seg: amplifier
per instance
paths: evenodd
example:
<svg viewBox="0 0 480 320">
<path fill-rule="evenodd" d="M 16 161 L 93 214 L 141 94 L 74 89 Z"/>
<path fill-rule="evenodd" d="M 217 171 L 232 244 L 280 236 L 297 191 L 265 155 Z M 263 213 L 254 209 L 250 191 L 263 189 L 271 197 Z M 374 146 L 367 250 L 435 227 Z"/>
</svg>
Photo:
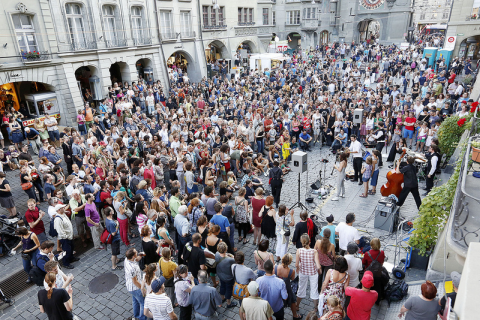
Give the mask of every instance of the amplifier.
<svg viewBox="0 0 480 320">
<path fill-rule="evenodd" d="M 399 220 L 398 215 L 398 208 L 395 203 L 380 203 L 380 200 L 375 209 L 375 213 L 374 228 L 376 228 L 390 232 L 394 232 Z"/>
</svg>

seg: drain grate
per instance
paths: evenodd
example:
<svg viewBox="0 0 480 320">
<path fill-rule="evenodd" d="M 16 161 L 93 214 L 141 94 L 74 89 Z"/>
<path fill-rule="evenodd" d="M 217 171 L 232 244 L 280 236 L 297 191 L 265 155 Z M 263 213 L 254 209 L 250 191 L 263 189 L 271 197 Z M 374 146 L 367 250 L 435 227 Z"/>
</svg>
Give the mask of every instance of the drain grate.
<svg viewBox="0 0 480 320">
<path fill-rule="evenodd" d="M 110 272 L 108 272 L 96 277 L 90 281 L 89 285 L 89 289 L 91 293 L 97 294 L 104 293 L 109 291 L 115 287 L 119 280 L 118 276 Z"/>
<path fill-rule="evenodd" d="M 6 297 L 13 297 L 30 288 L 34 283 L 26 283 L 28 276 L 26 272 L 22 269 L 9 277 L 0 283 L 0 288 Z"/>
</svg>

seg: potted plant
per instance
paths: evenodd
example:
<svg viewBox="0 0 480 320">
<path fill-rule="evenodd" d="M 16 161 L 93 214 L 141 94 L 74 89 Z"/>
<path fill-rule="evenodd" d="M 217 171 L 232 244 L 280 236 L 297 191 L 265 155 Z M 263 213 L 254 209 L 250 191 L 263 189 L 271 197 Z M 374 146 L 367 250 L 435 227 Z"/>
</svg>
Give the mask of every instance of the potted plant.
<svg viewBox="0 0 480 320">
<path fill-rule="evenodd" d="M 473 161 L 479 163 L 480 163 L 480 141 L 472 141 L 471 145 L 472 147 L 472 151 L 471 156 Z"/>
</svg>

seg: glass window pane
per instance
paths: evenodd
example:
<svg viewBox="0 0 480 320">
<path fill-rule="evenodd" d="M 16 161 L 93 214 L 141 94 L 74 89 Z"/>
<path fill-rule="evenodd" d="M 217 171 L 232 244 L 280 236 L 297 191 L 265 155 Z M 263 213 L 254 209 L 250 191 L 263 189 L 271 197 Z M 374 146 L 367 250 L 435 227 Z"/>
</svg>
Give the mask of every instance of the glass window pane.
<svg viewBox="0 0 480 320">
<path fill-rule="evenodd" d="M 25 35 L 23 34 L 17 34 L 17 38 L 19 45 L 20 49 L 24 51 L 27 51 L 27 46 L 25 40 Z"/>
<path fill-rule="evenodd" d="M 14 28 L 17 29 L 22 29 L 22 25 L 20 19 L 20 15 L 18 14 L 14 14 L 16 15 L 12 15 L 12 19 L 14 24 Z"/>
<path fill-rule="evenodd" d="M 79 15 L 81 14 L 81 10 L 80 5 L 76 4 L 74 5 L 73 6 L 73 13 L 75 14 L 79 14 Z"/>
</svg>

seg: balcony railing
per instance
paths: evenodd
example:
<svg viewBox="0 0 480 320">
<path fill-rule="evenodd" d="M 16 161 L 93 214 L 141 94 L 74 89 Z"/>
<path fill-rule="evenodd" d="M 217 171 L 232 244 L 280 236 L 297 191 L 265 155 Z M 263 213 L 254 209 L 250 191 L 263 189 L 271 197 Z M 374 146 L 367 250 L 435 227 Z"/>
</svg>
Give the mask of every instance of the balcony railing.
<svg viewBox="0 0 480 320">
<path fill-rule="evenodd" d="M 195 37 L 195 33 L 192 31 L 182 31 L 181 34 L 181 38 L 191 38 Z"/>
<path fill-rule="evenodd" d="M 220 25 L 205 25 L 204 24 L 203 29 L 207 31 L 210 30 L 218 30 L 227 29 L 227 25 L 223 25 L 224 24 Z"/>
<path fill-rule="evenodd" d="M 32 51 L 27 52 L 22 50 L 21 53 L 22 60 L 25 62 L 29 62 L 40 61 L 51 60 L 52 54 L 47 51 L 36 51 L 30 52 Z"/>
<path fill-rule="evenodd" d="M 126 47 L 128 44 L 126 39 L 113 39 L 111 40 L 107 40 L 105 41 L 106 45 L 108 48 L 121 47 Z"/>
<path fill-rule="evenodd" d="M 71 46 L 72 51 L 87 50 L 92 50 L 97 49 L 97 42 L 92 40 L 83 40 L 79 41 L 75 40 L 76 41 L 72 41 Z"/>
<path fill-rule="evenodd" d="M 152 44 L 152 40 L 151 37 L 143 36 L 142 37 L 138 37 L 133 39 L 134 40 L 134 44 L 135 46 L 140 45 L 150 45 Z"/>
<path fill-rule="evenodd" d="M 238 25 L 241 26 L 251 26 L 255 25 L 255 22 L 239 22 Z"/>
<path fill-rule="evenodd" d="M 169 40 L 176 39 L 176 34 L 172 31 L 163 31 L 162 33 L 161 31 L 161 36 L 162 40 Z"/>
</svg>

